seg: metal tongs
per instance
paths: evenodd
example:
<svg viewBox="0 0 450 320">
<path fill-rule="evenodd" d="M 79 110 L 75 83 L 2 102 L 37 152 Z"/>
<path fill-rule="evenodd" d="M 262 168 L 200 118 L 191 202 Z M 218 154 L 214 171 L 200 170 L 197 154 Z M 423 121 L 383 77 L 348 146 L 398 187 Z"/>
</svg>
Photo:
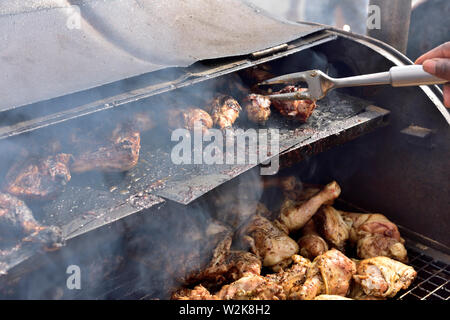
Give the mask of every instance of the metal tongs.
<svg viewBox="0 0 450 320">
<path fill-rule="evenodd" d="M 413 86 L 443 84 L 448 81 L 437 77 L 436 77 L 424 71 L 422 65 L 407 65 L 405 66 L 397 66 L 393 67 L 387 72 L 376 73 L 337 79 L 331 77 L 319 70 L 313 70 L 289 74 L 273 78 L 259 83 L 259 85 L 290 84 L 294 85 L 301 82 L 305 82 L 309 86 L 307 90 L 288 93 L 284 93 L 267 95 L 268 98 L 278 100 L 318 100 L 324 98 L 329 91 L 337 88 L 363 86 L 380 85 L 390 84 L 394 87 Z"/>
</svg>

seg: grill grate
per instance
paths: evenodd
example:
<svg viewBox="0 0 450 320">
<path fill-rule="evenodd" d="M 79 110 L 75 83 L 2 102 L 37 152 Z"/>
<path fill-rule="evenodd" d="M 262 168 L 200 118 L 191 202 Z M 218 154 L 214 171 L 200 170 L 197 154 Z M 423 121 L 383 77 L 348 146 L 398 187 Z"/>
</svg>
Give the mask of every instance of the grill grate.
<svg viewBox="0 0 450 320">
<path fill-rule="evenodd" d="M 417 277 L 411 286 L 406 290 L 401 291 L 397 296 L 399 300 L 450 300 L 450 265 L 441 261 L 440 261 L 412 248 L 407 248 L 410 261 L 408 264 L 414 267 L 418 274 Z"/>
</svg>

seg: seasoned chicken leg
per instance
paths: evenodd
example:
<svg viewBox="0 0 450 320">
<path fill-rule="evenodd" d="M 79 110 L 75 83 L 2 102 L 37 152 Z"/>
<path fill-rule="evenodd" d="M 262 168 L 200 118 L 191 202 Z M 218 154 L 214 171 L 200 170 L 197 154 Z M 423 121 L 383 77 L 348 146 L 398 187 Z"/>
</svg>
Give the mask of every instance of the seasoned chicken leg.
<svg viewBox="0 0 450 320">
<path fill-rule="evenodd" d="M 402 263 L 386 257 L 379 256 L 363 260 L 358 263 L 356 275 L 353 276 L 356 283 L 360 285 L 365 294 L 369 296 L 380 297 L 393 297 L 402 289 L 406 289 L 411 285 L 417 274 L 413 268 Z"/>
<path fill-rule="evenodd" d="M 317 232 L 315 224 L 313 220 L 310 220 L 302 229 L 302 236 L 297 242 L 299 246 L 300 250 L 299 252 L 302 256 L 312 260 L 316 257 L 328 251 L 328 246 L 326 242 Z"/>
<path fill-rule="evenodd" d="M 296 203 L 291 200 L 286 200 L 281 207 L 279 221 L 287 227 L 290 232 L 296 231 L 304 226 L 312 217 L 322 205 L 336 199 L 340 194 L 341 190 L 337 182 L 333 181 L 325 186 L 321 191 L 309 199 L 300 203 Z"/>
<path fill-rule="evenodd" d="M 342 216 L 340 211 L 337 210 L 330 206 L 322 206 L 314 217 L 314 221 L 318 227 L 319 233 L 336 248 L 342 251 L 350 235 L 350 231 L 353 223 L 351 219 Z"/>
<path fill-rule="evenodd" d="M 356 269 L 355 263 L 338 250 L 332 249 L 314 259 L 311 266 L 308 270 L 305 283 L 300 287 L 298 291 L 291 294 L 290 299 L 310 300 L 321 294 L 336 295 L 345 296 L 349 290 L 352 277 L 355 273 Z"/>
<path fill-rule="evenodd" d="M 262 261 L 263 266 L 267 267 L 278 268 L 279 264 L 288 263 L 293 255 L 297 253 L 299 249 L 297 243 L 282 230 L 269 220 L 259 215 L 254 215 L 240 232 L 243 236 L 242 240 L 249 245 L 253 253 L 255 253 Z"/>
</svg>

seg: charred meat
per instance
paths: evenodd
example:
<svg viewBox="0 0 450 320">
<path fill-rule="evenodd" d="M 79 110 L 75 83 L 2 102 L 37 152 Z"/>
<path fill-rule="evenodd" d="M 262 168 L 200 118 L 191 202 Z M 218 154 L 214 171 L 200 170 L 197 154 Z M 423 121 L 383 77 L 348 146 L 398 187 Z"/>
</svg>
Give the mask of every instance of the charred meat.
<svg viewBox="0 0 450 320">
<path fill-rule="evenodd" d="M 6 183 L 4 187 L 5 191 L 20 198 L 29 199 L 52 199 L 60 192 L 65 184 L 72 178 L 69 169 L 69 165 L 72 160 L 72 155 L 62 153 L 54 156 L 50 156 L 43 159 L 35 157 L 31 157 L 16 163 L 9 171 L 6 176 Z"/>
<path fill-rule="evenodd" d="M 273 100 L 272 103 L 273 105 L 282 115 L 301 122 L 306 122 L 311 115 L 313 111 L 316 107 L 316 103 L 311 100 L 297 100 L 289 101 L 277 100 Z M 289 93 L 306 91 L 308 89 L 292 86 L 288 86 L 276 93 L 277 94 Z"/>
<path fill-rule="evenodd" d="M 271 104 L 271 100 L 263 95 L 251 94 L 246 97 L 243 101 L 243 106 L 249 120 L 252 122 L 259 124 L 264 124 L 269 119 L 271 112 L 270 106 Z"/>
<path fill-rule="evenodd" d="M 214 125 L 222 129 L 231 128 L 234 123 L 238 117 L 242 109 L 239 103 L 232 97 L 227 95 L 219 94 L 209 102 L 206 108 L 210 115 L 213 121 Z"/>
<path fill-rule="evenodd" d="M 140 133 L 129 126 L 130 125 L 120 124 L 111 132 L 110 140 L 98 143 L 94 146 L 89 142 L 87 150 L 77 145 L 77 149 L 82 150 L 79 154 L 74 155 L 74 161 L 71 167 L 72 172 L 80 173 L 90 171 L 120 172 L 130 170 L 138 163 L 140 147 Z"/>
<path fill-rule="evenodd" d="M 0 193 L 0 241 L 2 246 L 12 244 L 22 240 L 31 242 L 42 243 L 46 248 L 50 249 L 55 248 L 61 245 L 61 231 L 59 228 L 52 226 L 43 226 L 35 219 L 31 211 L 24 202 L 13 196 L 5 193 Z"/>
</svg>

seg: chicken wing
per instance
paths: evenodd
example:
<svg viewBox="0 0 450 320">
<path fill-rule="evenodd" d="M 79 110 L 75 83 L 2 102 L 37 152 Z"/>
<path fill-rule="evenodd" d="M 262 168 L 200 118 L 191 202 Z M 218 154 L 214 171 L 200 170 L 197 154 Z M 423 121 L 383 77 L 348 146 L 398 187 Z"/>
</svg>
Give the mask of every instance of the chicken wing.
<svg viewBox="0 0 450 320">
<path fill-rule="evenodd" d="M 305 283 L 295 292 L 290 295 L 290 299 L 311 300 L 317 296 L 322 294 L 346 296 L 349 290 L 352 278 L 356 271 L 355 263 L 338 250 L 333 249 L 315 258 L 307 272 Z"/>
<path fill-rule="evenodd" d="M 320 192 L 305 201 L 295 202 L 289 199 L 284 202 L 281 208 L 280 213 L 279 221 L 286 226 L 290 233 L 291 232 L 296 231 L 303 227 L 312 217 L 322 205 L 336 199 L 340 194 L 341 190 L 337 182 L 333 181 L 325 186 Z"/>
<path fill-rule="evenodd" d="M 312 260 L 316 257 L 328 251 L 328 245 L 324 239 L 318 234 L 316 228 L 315 223 L 312 219 L 301 229 L 302 236 L 297 242 L 299 246 L 300 250 L 299 252 L 302 256 Z"/>
<path fill-rule="evenodd" d="M 362 289 L 367 296 L 382 297 L 393 297 L 402 289 L 407 289 L 414 280 L 417 274 L 414 268 L 392 259 L 380 256 L 363 260 L 358 263 L 356 274 L 353 277 L 356 283 L 360 285 Z"/>
<path fill-rule="evenodd" d="M 306 122 L 311 115 L 313 111 L 316 107 L 316 103 L 311 100 L 297 100 L 291 101 L 277 100 L 273 100 L 272 103 L 275 108 L 284 116 L 294 119 L 301 122 Z M 286 93 L 307 91 L 307 88 L 301 88 L 293 86 L 288 86 L 274 94 L 281 94 Z"/>
<path fill-rule="evenodd" d="M 4 186 L 4 190 L 9 193 L 20 198 L 29 199 L 52 199 L 58 195 L 62 190 L 64 185 L 72 178 L 68 167 L 72 159 L 72 155 L 62 153 L 54 156 L 49 156 L 45 158 L 41 158 L 31 157 L 17 163 L 11 167 L 6 176 L 6 182 Z"/>
</svg>

